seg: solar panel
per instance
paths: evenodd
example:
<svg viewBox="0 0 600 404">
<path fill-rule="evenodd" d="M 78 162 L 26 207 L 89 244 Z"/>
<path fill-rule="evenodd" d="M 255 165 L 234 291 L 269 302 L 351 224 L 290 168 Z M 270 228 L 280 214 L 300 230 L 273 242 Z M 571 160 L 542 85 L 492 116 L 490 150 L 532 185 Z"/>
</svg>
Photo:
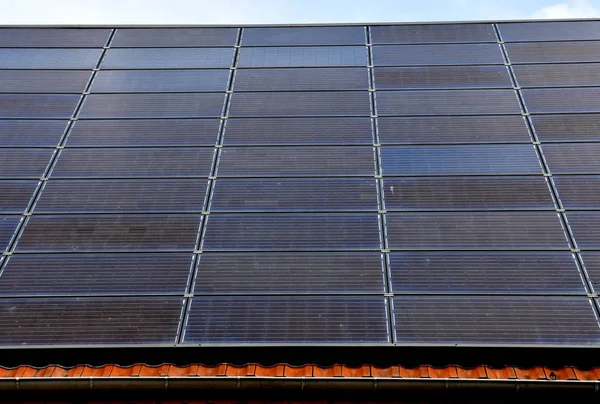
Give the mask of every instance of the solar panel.
<svg viewBox="0 0 600 404">
<path fill-rule="evenodd" d="M 496 44 L 440 44 L 436 45 L 398 45 L 372 46 L 373 58 L 375 66 L 443 65 L 474 65 L 505 64 L 500 47 Z"/>
<path fill-rule="evenodd" d="M 242 46 L 270 46 L 293 45 L 352 45 L 365 44 L 365 31 L 363 27 L 357 26 L 351 27 L 258 27 L 246 28 L 243 33 L 242 40 Z"/>
<path fill-rule="evenodd" d="M 520 23 L 503 23 L 498 25 L 504 41 L 558 41 L 587 40 L 600 39 L 600 22 L 596 21 L 563 21 L 561 22 L 531 22 L 526 24 Z"/>
<path fill-rule="evenodd" d="M 38 185 L 38 181 L 30 180 L 0 180 L 0 213 L 22 213 L 24 212 Z"/>
<path fill-rule="evenodd" d="M 0 120 L 0 141 L 3 146 L 15 147 L 24 146 L 57 146 L 67 126 L 67 122 L 63 120 Z"/>
<path fill-rule="evenodd" d="M 600 283 L 600 253 L 596 252 L 585 252 L 581 254 L 586 271 L 590 279 L 594 289 L 597 293 Z"/>
<path fill-rule="evenodd" d="M 365 46 L 296 46 L 294 47 L 244 47 L 240 49 L 238 63 L 238 67 L 246 68 L 249 67 L 276 67 L 280 68 L 291 67 L 320 67 L 327 66 L 331 67 L 350 66 L 367 66 L 367 52 Z"/>
<path fill-rule="evenodd" d="M 597 197 L 600 193 L 600 176 L 574 176 L 562 175 L 553 177 L 553 181 L 557 189 L 564 207 L 568 209 L 600 209 L 600 202 Z"/>
<path fill-rule="evenodd" d="M 123 92 L 137 93 L 140 92 L 191 92 L 214 91 L 225 91 L 229 77 L 229 70 L 221 69 L 222 70 L 201 69 L 203 70 L 125 70 L 103 71 L 99 72 L 94 81 L 91 91 L 98 93 Z"/>
<path fill-rule="evenodd" d="M 600 100 L 598 88 L 592 87 L 588 88 L 551 88 L 527 89 L 522 91 L 526 106 L 530 113 L 580 112 L 600 112 Z"/>
<path fill-rule="evenodd" d="M 571 144 L 549 144 L 544 146 L 544 154 L 549 167 L 550 172 L 557 174 L 576 174 L 580 173 L 587 174 L 591 174 L 600 173 L 600 162 L 597 157 L 600 152 L 600 143 L 573 143 Z"/>
<path fill-rule="evenodd" d="M 5 69 L 90 69 L 95 67 L 101 54 L 100 49 L 55 49 L 47 48 L 45 49 L 0 49 L 0 68 Z"/>
<path fill-rule="evenodd" d="M 595 86 L 600 85 L 600 71 L 599 73 L 600 64 L 591 63 L 585 64 L 558 64 L 536 65 L 522 65 L 514 66 L 517 82 L 522 87 L 538 87 L 571 86 Z"/>
<path fill-rule="evenodd" d="M 183 47 L 187 46 L 191 47 L 212 46 L 234 46 L 236 41 L 238 30 L 234 28 L 127 28 L 121 28 L 116 31 L 111 47 Z"/>
<path fill-rule="evenodd" d="M 568 62 L 589 62 L 600 61 L 600 41 L 583 41 L 581 42 L 551 42 L 529 43 L 509 43 L 505 45 L 511 63 L 545 63 Z"/>
<path fill-rule="evenodd" d="M 564 141 L 571 142 L 600 140 L 600 133 L 597 128 L 600 128 L 600 115 L 596 114 L 572 114 L 566 115 L 540 115 L 531 117 L 535 131 L 539 139 L 544 142 L 560 142 Z"/>
<path fill-rule="evenodd" d="M 578 247 L 588 249 L 600 249 L 600 212 L 594 211 L 592 212 L 569 212 L 567 215 L 569 225 L 573 232 L 574 237 Z"/>
<path fill-rule="evenodd" d="M 465 66 L 461 67 L 397 67 L 375 68 L 374 73 L 376 90 L 410 89 L 419 89 L 486 88 L 512 88 L 512 84 L 506 67 L 496 66 Z"/>
<path fill-rule="evenodd" d="M 241 69 L 236 71 L 234 91 L 287 91 L 310 90 L 367 90 L 369 86 L 369 80 L 368 71 L 364 68 L 304 68 L 267 69 Z"/>
<path fill-rule="evenodd" d="M 406 25 L 384 26 L 371 26 L 372 43 L 376 44 L 429 43 L 490 42 L 496 42 L 496 37 L 492 24 L 433 24 L 431 25 Z"/>
<path fill-rule="evenodd" d="M 107 44 L 111 30 L 104 28 L 100 29 L 86 28 L 2 28 L 0 31 L 0 47 L 7 48 L 18 48 L 67 47 L 93 47 L 100 48 Z"/>
<path fill-rule="evenodd" d="M 0 118 L 70 118 L 74 112 L 76 106 L 80 99 L 80 95 L 53 94 L 0 94 Z"/>
<path fill-rule="evenodd" d="M 90 77 L 90 72 L 86 71 L 64 70 L 0 70 L 0 92 L 5 93 L 79 93 L 83 92 Z"/>
<path fill-rule="evenodd" d="M 102 63 L 102 69 L 148 69 L 155 68 L 172 69 L 195 68 L 230 68 L 232 64 L 234 55 L 233 48 L 134 48 L 132 49 L 111 49 L 107 51 Z"/>
<path fill-rule="evenodd" d="M 3 164 L 0 164 L 0 178 L 4 179 L 19 178 L 34 178 L 39 179 L 44 173 L 54 153 L 54 149 L 30 148 L 0 148 L 0 160 Z"/>
<path fill-rule="evenodd" d="M 17 227 L 21 220 L 21 216 L 0 216 L 0 249 L 5 250 L 11 240 L 14 233 Z"/>
</svg>

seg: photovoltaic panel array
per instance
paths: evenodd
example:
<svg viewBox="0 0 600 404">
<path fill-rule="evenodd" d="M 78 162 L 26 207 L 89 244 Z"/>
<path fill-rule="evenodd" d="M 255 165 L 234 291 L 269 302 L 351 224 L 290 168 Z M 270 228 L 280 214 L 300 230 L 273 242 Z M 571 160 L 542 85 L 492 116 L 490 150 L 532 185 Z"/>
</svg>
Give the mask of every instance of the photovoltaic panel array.
<svg viewBox="0 0 600 404">
<path fill-rule="evenodd" d="M 58 28 L 0 28 L 0 285 L 0 347 L 132 345 L 295 344 L 566 346 L 600 346 L 597 285 L 600 280 L 600 132 L 600 73 L 600 21 L 262 27 Z"/>
</svg>

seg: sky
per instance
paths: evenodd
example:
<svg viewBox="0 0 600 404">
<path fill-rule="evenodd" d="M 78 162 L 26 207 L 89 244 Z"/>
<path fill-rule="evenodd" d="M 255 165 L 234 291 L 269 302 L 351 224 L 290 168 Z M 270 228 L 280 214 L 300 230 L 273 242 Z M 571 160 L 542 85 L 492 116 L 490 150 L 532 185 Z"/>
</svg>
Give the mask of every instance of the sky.
<svg viewBox="0 0 600 404">
<path fill-rule="evenodd" d="M 600 0 L 413 0 L 208 0 L 98 0 L 94 1 L 70 0 L 0 0 L 0 24 L 6 25 L 15 24 L 258 24 L 374 22 L 486 20 L 547 18 L 587 18 L 600 17 Z"/>
</svg>

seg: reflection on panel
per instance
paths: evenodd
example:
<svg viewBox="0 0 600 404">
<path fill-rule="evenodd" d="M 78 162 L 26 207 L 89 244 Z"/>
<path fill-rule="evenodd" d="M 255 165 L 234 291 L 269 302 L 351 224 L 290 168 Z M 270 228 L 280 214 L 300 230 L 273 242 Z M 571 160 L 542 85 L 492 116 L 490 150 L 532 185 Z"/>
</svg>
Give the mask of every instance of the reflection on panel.
<svg viewBox="0 0 600 404">
<path fill-rule="evenodd" d="M 504 64 L 504 60 L 500 48 L 497 44 L 445 44 L 443 45 L 405 45 L 373 46 L 372 49 L 374 62 L 375 66 L 427 65 L 456 65 L 477 64 L 481 65 L 492 64 Z"/>
<path fill-rule="evenodd" d="M 234 28 L 119 28 L 116 32 L 110 47 L 167 47 L 171 46 L 175 47 L 184 46 L 196 47 L 205 46 L 234 46 L 237 38 L 238 29 Z"/>
<path fill-rule="evenodd" d="M 572 144 L 548 144 L 543 146 L 543 152 L 551 173 L 556 174 L 575 174 L 579 173 L 588 174 L 600 174 L 600 161 L 598 158 L 600 151 L 600 143 L 576 143 Z"/>
<path fill-rule="evenodd" d="M 307 175 L 316 176 L 339 175 L 374 175 L 375 171 L 374 153 L 372 147 L 351 146 L 347 147 L 323 146 L 303 146 L 299 147 L 288 146 L 284 147 L 226 147 L 222 150 L 219 162 L 218 176 L 279 176 Z"/>
<path fill-rule="evenodd" d="M 338 144 L 342 145 L 357 144 L 373 144 L 373 139 L 371 118 L 273 118 L 247 119 L 243 118 L 229 119 L 226 125 L 226 130 L 223 142 L 227 145 L 262 144 L 273 145 L 282 144 Z"/>
<path fill-rule="evenodd" d="M 546 88 L 544 89 L 527 89 L 522 91 L 526 107 L 530 113 L 576 112 L 600 112 L 600 89 L 596 88 Z"/>
<path fill-rule="evenodd" d="M 506 66 L 464 66 L 462 67 L 412 67 L 374 68 L 375 86 L 377 90 L 396 89 L 420 89 L 483 88 L 513 88 Z"/>
<path fill-rule="evenodd" d="M 572 40 L 589 40 L 600 39 L 600 21 L 564 21 L 560 22 L 539 22 L 517 23 L 505 23 L 499 24 L 499 28 L 504 41 L 549 41 Z"/>
<path fill-rule="evenodd" d="M 169 250 L 186 251 L 193 250 L 201 218 L 197 215 L 171 214 L 173 215 L 42 215 L 32 216 L 26 225 L 25 230 L 17 245 L 17 250 L 23 252 L 53 252 L 134 251 L 165 251 Z"/>
<path fill-rule="evenodd" d="M 104 298 L 70 298 L 36 298 L 0 299 L 0 341 L 2 345 L 26 346 L 37 345 L 76 345 L 99 344 L 173 344 L 176 340 L 177 329 L 184 301 L 181 297 L 148 297 L 126 298 L 122 297 Z"/>
<path fill-rule="evenodd" d="M 67 126 L 68 121 L 64 120 L 0 120 L 0 143 L 4 146 L 57 146 Z"/>
<path fill-rule="evenodd" d="M 161 68 L 231 68 L 234 53 L 233 48 L 139 48 L 137 49 L 111 49 L 107 51 L 103 59 L 102 66 L 103 69 L 136 69 Z"/>
<path fill-rule="evenodd" d="M 534 125 L 535 131 L 541 142 L 566 141 L 572 142 L 579 141 L 596 141 L 600 140 L 600 114 L 570 114 L 568 115 L 562 114 L 560 115 L 548 115 L 532 116 L 531 119 Z"/>
<path fill-rule="evenodd" d="M 290 45 L 352 45 L 365 44 L 366 39 L 364 26 L 352 26 L 350 27 L 256 27 L 245 28 L 243 33 L 242 42 L 242 46 L 267 46 Z"/>
<path fill-rule="evenodd" d="M 54 149 L 38 149 L 32 148 L 16 149 L 0 148 L 0 178 L 38 178 L 42 177 L 48 164 L 54 153 Z"/>
<path fill-rule="evenodd" d="M 52 174 L 53 178 L 104 177 L 111 177 L 194 176 L 209 177 L 214 152 L 214 148 L 161 148 L 141 149 L 127 148 L 123 149 L 95 148 L 93 149 L 66 149 L 61 152 Z"/>
<path fill-rule="evenodd" d="M 16 216 L 0 216 L 0 250 L 5 250 L 8 246 L 11 239 L 17 227 L 21 220 L 21 216 L 14 215 Z"/>
<path fill-rule="evenodd" d="M 147 180 L 138 179 L 134 180 L 52 180 L 47 182 L 35 207 L 35 213 L 84 213 L 153 212 L 200 212 L 202 208 L 206 192 L 207 180 L 203 179 L 189 179 Z"/>
<path fill-rule="evenodd" d="M 600 200 L 597 195 L 600 195 L 600 176 L 562 176 L 554 176 L 553 180 L 563 205 L 567 209 L 596 209 L 600 210 Z"/>
<path fill-rule="evenodd" d="M 38 181 L 32 180 L 0 180 L 0 213 L 23 213 L 25 210 L 34 193 L 38 184 Z"/>
<path fill-rule="evenodd" d="M 184 294 L 192 262 L 192 255 L 188 253 L 172 254 L 133 254 L 15 254 L 9 259 L 0 277 L 0 295 L 17 295 L 30 296 L 76 294 L 86 295 L 91 294 L 176 293 Z"/>
<path fill-rule="evenodd" d="M 382 115 L 471 115 L 522 114 L 515 92 L 511 90 L 441 90 L 439 91 L 388 91 L 378 92 L 376 96 L 378 113 Z"/>
<path fill-rule="evenodd" d="M 0 49 L 0 68 L 5 69 L 91 69 L 95 67 L 101 54 L 101 49 Z"/>
<path fill-rule="evenodd" d="M 329 296 L 317 297 L 282 297 L 246 296 L 244 297 L 221 297 L 201 298 L 197 297 L 193 299 L 186 325 L 184 343 L 267 343 L 284 342 L 288 343 L 365 342 L 389 342 L 386 315 L 386 302 L 384 298 L 367 296 L 355 297 L 333 297 Z"/>
<path fill-rule="evenodd" d="M 82 93 L 91 75 L 90 71 L 51 70 L 0 70 L 0 92 L 5 93 Z"/>
<path fill-rule="evenodd" d="M 223 211 L 335 211 L 358 210 L 377 210 L 377 184 L 373 178 L 338 178 L 316 179 L 289 178 L 259 179 L 233 179 L 221 178 L 216 181 L 213 191 L 212 201 L 210 210 L 214 212 Z"/>
<path fill-rule="evenodd" d="M 600 345 L 600 332 L 590 300 L 582 297 L 537 297 L 473 296 L 469 297 L 445 296 L 398 297 L 394 297 L 397 342 L 402 343 L 478 344 L 577 345 Z"/>
<path fill-rule="evenodd" d="M 513 67 L 515 72 L 518 84 L 522 87 L 541 87 L 564 86 L 600 86 L 600 64 L 594 63 L 587 63 L 585 64 L 557 64 L 535 65 L 518 65 Z"/>
<path fill-rule="evenodd" d="M 383 117 L 377 120 L 379 139 L 382 144 L 419 144 L 482 143 L 487 142 L 530 143 L 530 138 L 525 120 L 520 116 L 515 115 L 511 116 L 451 116 L 388 118 Z"/>
<path fill-rule="evenodd" d="M 81 95 L 77 95 L 55 94 L 51 95 L 29 94 L 0 94 L 0 118 L 70 118 L 74 112 Z"/>
<path fill-rule="evenodd" d="M 433 249 L 513 249 L 517 250 L 530 249 L 569 249 L 567 241 L 557 214 L 553 212 L 462 212 L 458 213 L 387 213 L 387 225 L 390 248 Z"/>
<path fill-rule="evenodd" d="M 255 116 L 259 117 L 266 116 L 370 116 L 370 97 L 367 91 L 359 92 L 310 92 L 234 93 L 231 98 L 231 103 L 229 111 L 229 116 L 250 117 Z"/>
<path fill-rule="evenodd" d="M 600 212 L 569 212 L 567 215 L 568 222 L 573 232 L 574 238 L 579 248 L 600 249 Z"/>
<path fill-rule="evenodd" d="M 372 41 L 374 44 L 395 43 L 441 43 L 464 42 L 496 42 L 496 37 L 492 24 L 433 24 L 431 25 L 407 25 L 385 26 L 371 26 L 371 33 Z"/>
<path fill-rule="evenodd" d="M 216 143 L 219 125 L 219 119 L 138 119 L 134 120 L 80 120 L 75 123 L 67 139 L 67 146 L 197 146 L 211 146 Z"/>
<path fill-rule="evenodd" d="M 229 70 L 223 69 L 217 70 L 203 69 L 201 70 L 136 70 L 114 71 L 100 71 L 94 80 L 91 91 L 96 93 L 111 92 L 188 92 L 211 91 L 226 91 L 229 75 Z"/>
<path fill-rule="evenodd" d="M 568 252 L 518 252 L 395 252 L 390 254 L 392 284 L 394 293 L 447 293 L 451 294 L 470 293 L 499 293 L 503 294 L 526 293 L 586 293 L 574 256 Z"/>
<path fill-rule="evenodd" d="M 313 249 L 317 250 L 330 249 L 367 249 L 380 247 L 379 236 L 379 226 L 377 214 L 329 214 L 306 213 L 302 214 L 211 214 L 208 219 L 203 240 L 203 250 L 298 250 Z"/>
<path fill-rule="evenodd" d="M 534 148 L 530 145 L 467 145 L 427 146 L 386 146 L 381 149 L 382 170 L 385 175 L 425 175 L 480 174 L 542 174 L 541 168 Z"/>
<path fill-rule="evenodd" d="M 505 45 L 509 58 L 512 63 L 543 63 L 566 62 L 587 62 L 600 61 L 600 41 L 587 41 L 583 42 L 552 42 L 530 43 L 509 43 Z"/>
<path fill-rule="evenodd" d="M 109 38 L 111 30 L 106 28 L 101 29 L 89 28 L 2 28 L 0 31 L 0 47 L 6 47 L 23 48 L 54 47 L 58 48 L 63 47 L 101 47 L 105 46 Z"/>
<path fill-rule="evenodd" d="M 236 71 L 234 91 L 273 91 L 324 90 L 367 90 L 369 86 L 368 70 L 364 68 L 296 68 L 274 69 L 241 69 Z"/>
<path fill-rule="evenodd" d="M 247 67 L 311 67 L 360 66 L 364 67 L 367 66 L 367 52 L 365 46 L 316 46 L 314 47 L 256 47 L 252 48 L 244 47 L 240 49 L 239 57 L 237 66 L 242 68 Z"/>
<path fill-rule="evenodd" d="M 382 269 L 382 254 L 375 252 L 369 253 L 266 253 L 206 253 L 201 255 L 196 277 L 194 293 L 197 294 L 288 293 L 384 293 L 384 275 Z"/>
<path fill-rule="evenodd" d="M 393 178 L 388 177 L 384 179 L 385 209 L 428 210 L 444 210 L 495 209 L 504 210 L 527 209 L 555 209 L 549 188 L 544 178 L 540 175 L 535 177 L 469 177 Z"/>
</svg>

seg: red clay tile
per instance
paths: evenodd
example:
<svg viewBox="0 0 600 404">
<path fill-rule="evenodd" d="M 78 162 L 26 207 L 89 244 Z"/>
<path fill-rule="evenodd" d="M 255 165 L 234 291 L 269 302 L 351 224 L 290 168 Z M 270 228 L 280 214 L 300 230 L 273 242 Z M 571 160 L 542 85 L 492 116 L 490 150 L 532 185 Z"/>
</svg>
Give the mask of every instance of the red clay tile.
<svg viewBox="0 0 600 404">
<path fill-rule="evenodd" d="M 311 365 L 301 366 L 297 367 L 288 365 L 285 365 L 284 372 L 284 376 L 287 377 L 312 377 L 313 375 L 313 366 Z"/>
<path fill-rule="evenodd" d="M 400 367 L 400 377 L 405 378 L 427 378 L 429 377 L 428 368 L 427 366 L 421 366 L 414 368 L 410 368 Z"/>
<path fill-rule="evenodd" d="M 226 364 L 222 364 L 217 366 L 212 367 L 204 366 L 200 365 L 198 368 L 197 375 L 203 377 L 207 377 L 226 376 L 227 372 L 228 365 Z"/>
<path fill-rule="evenodd" d="M 235 377 L 236 376 L 253 376 L 255 375 L 256 365 L 251 365 L 239 366 L 235 366 L 231 365 L 227 367 L 227 370 L 226 375 Z"/>
<path fill-rule="evenodd" d="M 458 377 L 457 368 L 456 366 L 448 366 L 443 368 L 439 368 L 429 367 L 429 377 L 434 378 L 440 378 L 444 379 L 449 378 L 456 378 Z"/>
<path fill-rule="evenodd" d="M 527 369 L 522 369 L 515 366 L 515 372 L 518 379 L 531 380 L 543 380 L 548 378 L 544 371 L 543 367 L 535 367 Z"/>
<path fill-rule="evenodd" d="M 138 375 L 141 377 L 155 377 L 160 376 L 161 367 L 160 366 L 156 366 L 140 365 Z"/>
<path fill-rule="evenodd" d="M 357 378 L 371 377 L 371 371 L 370 366 L 366 365 L 363 366 L 354 368 L 352 367 L 342 366 L 342 376 L 345 377 L 355 377 L 353 378 L 359 377 Z"/>
<path fill-rule="evenodd" d="M 184 377 L 197 376 L 198 369 L 199 365 L 191 365 L 183 367 L 172 365 L 169 369 L 168 375 L 171 377 Z"/>
<path fill-rule="evenodd" d="M 84 367 L 82 366 L 76 366 L 68 370 L 67 375 L 67 377 L 81 377 Z"/>
<path fill-rule="evenodd" d="M 341 365 L 334 365 L 334 366 L 323 368 L 318 366 L 314 366 L 313 369 L 313 376 L 316 377 L 341 377 L 342 375 L 342 369 Z"/>
<path fill-rule="evenodd" d="M 23 371 L 18 374 L 17 377 L 34 377 L 36 374 L 38 370 L 38 369 L 28 366 L 24 366 L 23 369 Z"/>
<path fill-rule="evenodd" d="M 112 371 L 111 376 L 114 377 L 131 377 L 135 371 L 137 376 L 138 372 L 139 374 L 139 369 L 135 369 L 134 370 L 135 366 L 131 366 L 125 367 L 115 366 Z"/>
<path fill-rule="evenodd" d="M 378 378 L 398 378 L 400 377 L 400 373 L 399 366 L 392 366 L 384 368 L 371 367 L 371 373 L 373 377 Z"/>
<path fill-rule="evenodd" d="M 549 379 L 554 380 L 576 380 L 577 378 L 574 371 L 572 367 L 567 367 L 563 368 L 557 369 L 544 368 L 545 372 Z"/>
<path fill-rule="evenodd" d="M 83 370 L 81 374 L 81 377 L 107 377 L 111 375 L 113 366 L 111 365 L 104 366 L 100 367 L 96 367 L 88 366 L 86 365 Z"/>
<path fill-rule="evenodd" d="M 499 369 L 491 368 L 486 366 L 485 368 L 488 378 L 497 380 L 500 379 L 502 380 L 515 379 L 517 378 L 514 367 L 507 367 Z"/>
<path fill-rule="evenodd" d="M 255 369 L 255 376 L 260 377 L 280 377 L 284 376 L 284 372 L 285 368 L 283 365 L 279 365 L 270 367 L 268 367 L 257 365 Z"/>
<path fill-rule="evenodd" d="M 465 379 L 484 379 L 488 378 L 485 367 L 480 366 L 473 368 L 469 369 L 457 367 L 457 374 L 458 378 Z"/>
<path fill-rule="evenodd" d="M 20 367 L 14 368 L 8 368 L 0 367 L 0 378 L 11 378 L 16 377 L 17 373 L 21 370 Z"/>
<path fill-rule="evenodd" d="M 574 367 L 574 372 L 578 380 L 600 380 L 600 368 L 595 368 L 588 370 L 582 370 L 575 368 Z"/>
<path fill-rule="evenodd" d="M 52 377 L 67 377 L 69 376 L 68 371 L 68 369 L 60 367 L 55 367 L 54 371 L 51 376 Z"/>
</svg>

